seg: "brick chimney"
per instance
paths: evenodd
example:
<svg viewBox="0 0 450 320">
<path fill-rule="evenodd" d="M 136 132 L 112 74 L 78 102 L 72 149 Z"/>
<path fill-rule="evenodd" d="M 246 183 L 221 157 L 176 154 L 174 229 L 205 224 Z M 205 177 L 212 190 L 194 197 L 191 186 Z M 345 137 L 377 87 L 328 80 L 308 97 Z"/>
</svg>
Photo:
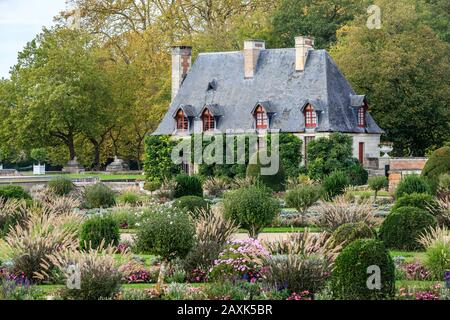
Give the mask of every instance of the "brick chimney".
<svg viewBox="0 0 450 320">
<path fill-rule="evenodd" d="M 296 62 L 295 65 L 296 71 L 304 71 L 309 51 L 314 50 L 314 39 L 310 37 L 309 37 L 300 36 L 295 38 L 296 60 L 295 58 Z"/>
<path fill-rule="evenodd" d="M 191 67 L 192 61 L 192 47 L 188 46 L 173 46 L 172 49 L 172 100 L 175 98 L 181 86 Z"/>
<path fill-rule="evenodd" d="M 260 53 L 263 50 L 265 50 L 265 41 L 259 40 L 248 40 L 244 42 L 244 75 L 245 79 L 251 79 L 254 77 Z"/>
</svg>

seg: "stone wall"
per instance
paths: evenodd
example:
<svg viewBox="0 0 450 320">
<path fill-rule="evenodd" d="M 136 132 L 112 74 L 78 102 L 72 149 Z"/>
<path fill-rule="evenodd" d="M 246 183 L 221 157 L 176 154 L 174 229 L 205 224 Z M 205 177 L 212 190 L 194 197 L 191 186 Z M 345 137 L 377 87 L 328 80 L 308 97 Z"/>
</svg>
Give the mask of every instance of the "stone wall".
<svg viewBox="0 0 450 320">
<path fill-rule="evenodd" d="M 391 158 L 389 161 L 390 170 L 389 173 L 389 192 L 394 193 L 398 185 L 403 178 L 408 175 L 415 174 L 421 174 L 422 171 L 428 159 L 426 158 Z"/>
</svg>

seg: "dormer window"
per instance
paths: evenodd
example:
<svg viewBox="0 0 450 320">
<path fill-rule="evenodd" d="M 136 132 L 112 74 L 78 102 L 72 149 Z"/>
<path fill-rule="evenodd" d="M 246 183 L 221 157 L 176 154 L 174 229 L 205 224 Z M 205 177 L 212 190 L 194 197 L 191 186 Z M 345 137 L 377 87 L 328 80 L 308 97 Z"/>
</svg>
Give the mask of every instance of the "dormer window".
<svg viewBox="0 0 450 320">
<path fill-rule="evenodd" d="M 202 115 L 203 127 L 203 131 L 208 131 L 215 130 L 215 121 L 214 117 L 208 109 L 207 108 L 203 111 Z"/>
<path fill-rule="evenodd" d="M 267 129 L 268 127 L 268 117 L 266 112 L 262 106 L 258 106 L 255 110 L 254 114 L 256 122 L 256 128 L 259 129 Z"/>
<path fill-rule="evenodd" d="M 366 126 L 366 108 L 364 107 L 360 107 L 358 110 L 358 127 L 363 128 L 367 127 Z"/>
<path fill-rule="evenodd" d="M 312 105 L 308 104 L 305 108 L 304 110 L 305 120 L 305 124 L 306 128 L 316 128 L 317 126 L 317 115 Z"/>
<path fill-rule="evenodd" d="M 183 110 L 180 109 L 177 113 L 176 116 L 177 130 L 181 131 L 185 131 L 188 130 L 188 123 L 189 125 L 188 119 L 183 111 Z"/>
</svg>

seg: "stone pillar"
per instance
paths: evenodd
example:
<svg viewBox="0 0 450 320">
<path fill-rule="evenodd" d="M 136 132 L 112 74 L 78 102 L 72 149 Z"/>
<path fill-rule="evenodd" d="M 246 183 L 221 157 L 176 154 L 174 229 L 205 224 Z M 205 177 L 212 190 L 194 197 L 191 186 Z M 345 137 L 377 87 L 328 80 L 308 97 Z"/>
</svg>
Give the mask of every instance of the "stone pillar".
<svg viewBox="0 0 450 320">
<path fill-rule="evenodd" d="M 173 46 L 172 49 L 172 100 L 175 98 L 181 86 L 191 67 L 192 61 L 192 47 L 188 46 Z"/>
<path fill-rule="evenodd" d="M 261 40 L 248 40 L 244 42 L 244 75 L 245 79 L 252 79 L 256 73 L 256 69 L 261 50 L 265 50 L 265 42 Z"/>
<path fill-rule="evenodd" d="M 308 55 L 309 50 L 314 50 L 314 39 L 310 37 L 309 37 L 300 36 L 295 38 L 295 46 L 296 52 L 295 65 L 296 71 L 304 71 Z"/>
</svg>

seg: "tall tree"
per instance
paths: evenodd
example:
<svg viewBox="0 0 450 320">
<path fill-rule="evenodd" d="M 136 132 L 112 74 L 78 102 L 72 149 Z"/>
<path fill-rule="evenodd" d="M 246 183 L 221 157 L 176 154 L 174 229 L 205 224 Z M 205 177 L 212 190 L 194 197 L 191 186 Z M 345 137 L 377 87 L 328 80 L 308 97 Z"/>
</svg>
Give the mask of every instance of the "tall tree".
<svg viewBox="0 0 450 320">
<path fill-rule="evenodd" d="M 449 44 L 441 40 L 432 29 L 423 22 L 413 0 L 399 0 L 394 3 L 387 0 L 378 0 L 374 2 L 382 9 L 382 25 L 380 30 L 366 28 L 366 16 L 360 16 L 353 22 L 339 31 L 337 44 L 331 51 L 337 63 L 358 92 L 368 94 L 371 112 L 382 128 L 386 130 L 388 140 L 394 142 L 394 154 L 399 155 L 423 156 L 427 151 L 438 147 L 449 141 L 450 97 L 450 69 Z"/>
<path fill-rule="evenodd" d="M 17 105 L 12 112 L 20 134 L 23 144 L 50 146 L 56 146 L 62 143 L 67 147 L 69 158 L 74 160 L 76 153 L 75 138 L 80 135 L 92 133 L 108 119 L 110 103 L 110 94 L 108 81 L 102 69 L 102 60 L 90 36 L 82 32 L 63 28 L 56 28 L 51 30 L 45 30 L 26 46 L 23 52 L 19 54 L 18 63 L 14 68 L 11 79 L 16 88 L 17 100 Z"/>
<path fill-rule="evenodd" d="M 346 23 L 352 20 L 355 14 L 360 14 L 366 11 L 368 1 L 360 0 L 282 0 L 278 9 L 273 13 L 272 20 L 273 28 L 272 33 L 272 38 L 277 46 L 284 47 L 294 47 L 294 37 L 301 35 L 308 35 L 315 38 L 315 44 L 316 48 L 327 48 L 336 41 L 336 31 Z"/>
</svg>

